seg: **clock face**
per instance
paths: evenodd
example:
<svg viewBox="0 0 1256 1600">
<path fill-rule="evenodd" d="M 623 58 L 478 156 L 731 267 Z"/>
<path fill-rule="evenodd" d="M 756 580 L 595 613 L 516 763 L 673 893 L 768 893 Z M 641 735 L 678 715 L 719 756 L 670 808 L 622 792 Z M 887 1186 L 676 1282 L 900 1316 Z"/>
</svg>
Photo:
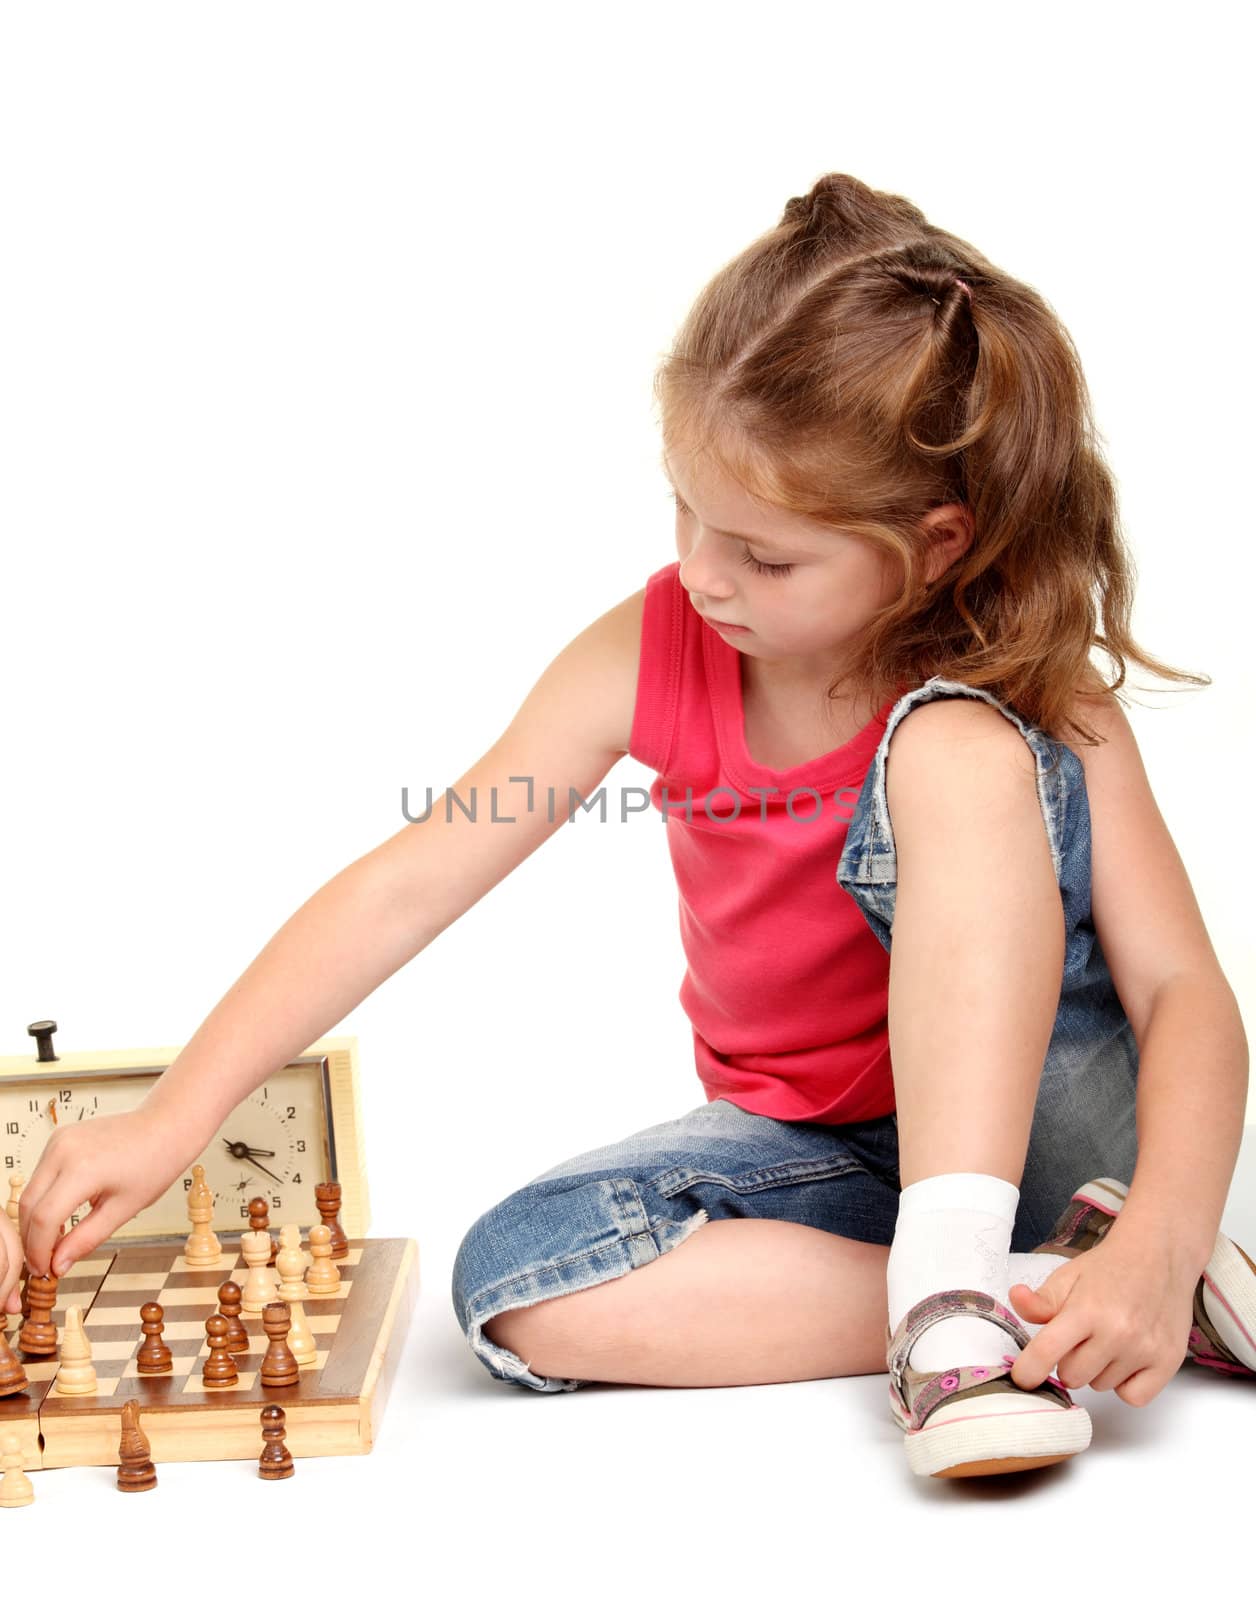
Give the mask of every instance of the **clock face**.
<svg viewBox="0 0 1256 1600">
<path fill-rule="evenodd" d="M 319 1221 L 314 1186 L 334 1176 L 327 1132 L 329 1121 L 323 1066 L 317 1061 L 287 1065 L 232 1110 L 199 1160 L 214 1196 L 213 1230 L 221 1236 L 248 1230 L 248 1201 L 259 1196 L 267 1199 L 272 1229 L 291 1221 L 306 1229 Z M 158 1073 L 108 1070 L 0 1080 L 0 1179 L 20 1173 L 29 1179 L 56 1126 L 133 1109 L 145 1098 Z M 191 1162 L 185 1175 L 115 1235 L 130 1238 L 191 1232 L 186 1199 L 192 1183 Z M 86 1199 L 67 1221 L 74 1226 L 90 1213 Z M 0 1204 L 9 1198 L 6 1184 Z"/>
</svg>

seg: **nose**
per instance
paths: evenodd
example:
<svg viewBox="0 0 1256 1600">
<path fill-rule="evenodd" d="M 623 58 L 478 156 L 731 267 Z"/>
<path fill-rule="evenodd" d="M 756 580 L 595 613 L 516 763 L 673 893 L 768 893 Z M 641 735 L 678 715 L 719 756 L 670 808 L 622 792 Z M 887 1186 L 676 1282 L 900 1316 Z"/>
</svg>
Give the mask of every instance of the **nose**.
<svg viewBox="0 0 1256 1600">
<path fill-rule="evenodd" d="M 715 550 L 710 540 L 694 535 L 687 552 L 682 555 L 678 574 L 682 584 L 692 599 L 701 602 L 723 603 L 735 593 L 735 585 L 720 556 Z"/>
</svg>

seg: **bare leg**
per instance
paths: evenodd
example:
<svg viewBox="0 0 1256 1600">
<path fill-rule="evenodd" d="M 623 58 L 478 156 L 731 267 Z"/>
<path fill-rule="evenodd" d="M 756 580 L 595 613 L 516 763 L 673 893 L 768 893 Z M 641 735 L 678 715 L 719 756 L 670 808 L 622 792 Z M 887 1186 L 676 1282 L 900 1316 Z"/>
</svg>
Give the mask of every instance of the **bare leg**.
<svg viewBox="0 0 1256 1600">
<path fill-rule="evenodd" d="M 887 1247 L 852 1240 L 796 1223 L 756 1217 L 709 1221 L 659 1258 L 607 1283 L 492 1317 L 483 1329 L 490 1339 L 522 1357 L 539 1375 L 645 1385 L 691 1387 L 778 1383 L 885 1371 Z"/>
<path fill-rule="evenodd" d="M 930 737 L 905 740 L 924 708 L 895 735 L 887 768 L 887 790 L 899 864 L 889 996 L 889 1028 L 898 1118 L 901 1187 L 935 1175 L 958 1172 L 986 1173 L 1020 1186 L 1041 1073 L 1059 1002 L 1064 956 L 1063 912 L 1035 786 L 1033 753 L 1005 718 L 991 710 L 992 721 L 948 724 L 949 747 Z M 948 702 L 935 709 L 968 713 L 975 708 Z"/>
</svg>

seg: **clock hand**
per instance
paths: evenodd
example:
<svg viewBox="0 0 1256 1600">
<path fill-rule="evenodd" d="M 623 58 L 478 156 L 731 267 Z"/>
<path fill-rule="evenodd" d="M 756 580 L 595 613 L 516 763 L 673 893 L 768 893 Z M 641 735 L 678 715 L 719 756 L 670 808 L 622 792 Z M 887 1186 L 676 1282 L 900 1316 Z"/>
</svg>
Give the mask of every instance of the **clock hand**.
<svg viewBox="0 0 1256 1600">
<path fill-rule="evenodd" d="M 269 1176 L 278 1185 L 282 1186 L 282 1180 L 259 1162 L 249 1155 L 243 1158 L 248 1160 Z"/>
<path fill-rule="evenodd" d="M 223 1141 L 227 1146 L 230 1153 L 238 1158 L 242 1158 L 252 1155 L 263 1155 L 274 1158 L 275 1151 L 249 1146 L 243 1141 L 231 1141 L 224 1136 Z"/>
<path fill-rule="evenodd" d="M 249 1161 L 273 1179 L 276 1184 L 282 1185 L 282 1180 L 259 1162 L 254 1157 L 250 1152 L 250 1147 L 241 1141 L 230 1141 L 224 1136 L 223 1142 L 227 1145 L 230 1153 L 238 1159 Z M 273 1152 L 259 1152 L 266 1154 L 273 1155 Z"/>
</svg>

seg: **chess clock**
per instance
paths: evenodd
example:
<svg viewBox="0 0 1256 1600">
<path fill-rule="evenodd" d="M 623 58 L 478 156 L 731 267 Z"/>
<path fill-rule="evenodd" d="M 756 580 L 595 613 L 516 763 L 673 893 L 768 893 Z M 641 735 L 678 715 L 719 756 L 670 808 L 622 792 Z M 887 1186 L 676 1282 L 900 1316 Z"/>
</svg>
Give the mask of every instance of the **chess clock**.
<svg viewBox="0 0 1256 1600">
<path fill-rule="evenodd" d="M 214 1194 L 214 1230 L 218 1235 L 248 1228 L 248 1201 L 258 1195 L 267 1199 L 272 1229 L 293 1221 L 304 1229 L 319 1220 L 314 1191 L 317 1183 L 334 1180 L 342 1185 L 341 1226 L 350 1238 L 366 1237 L 369 1221 L 356 1036 L 339 1036 L 317 1040 L 304 1054 L 280 1068 L 230 1112 L 201 1155 L 189 1161 L 187 1171 L 162 1195 L 111 1235 L 114 1240 L 159 1240 L 188 1234 L 187 1196 L 193 1162 L 200 1161 Z M 0 1207 L 8 1201 L 7 1176 L 20 1172 L 29 1179 L 55 1126 L 134 1109 L 178 1053 L 178 1049 L 142 1049 L 56 1055 L 51 1038 L 57 1023 L 43 1020 L 27 1027 L 38 1047 L 31 1057 L 0 1057 Z M 68 1220 L 73 1226 L 90 1213 L 86 1200 Z"/>
</svg>

